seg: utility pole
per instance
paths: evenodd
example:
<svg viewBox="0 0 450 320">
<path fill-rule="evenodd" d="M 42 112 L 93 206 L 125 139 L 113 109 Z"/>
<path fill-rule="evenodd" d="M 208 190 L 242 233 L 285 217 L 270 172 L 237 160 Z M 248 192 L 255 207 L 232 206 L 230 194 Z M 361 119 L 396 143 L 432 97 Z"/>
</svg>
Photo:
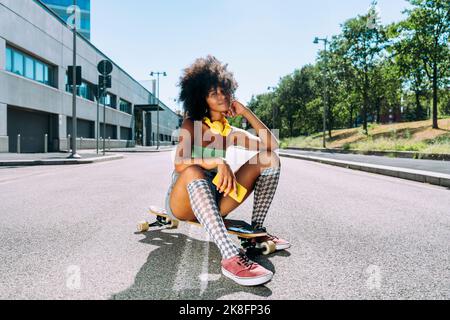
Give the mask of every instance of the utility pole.
<svg viewBox="0 0 450 320">
<path fill-rule="evenodd" d="M 100 129 L 99 120 L 100 122 L 99 115 L 100 96 L 100 85 L 97 85 L 97 91 L 96 95 L 97 105 L 97 113 L 96 132 L 96 153 L 98 156 L 99 152 L 99 137 Z"/>
<path fill-rule="evenodd" d="M 274 131 L 276 128 L 276 117 L 277 113 L 276 106 L 277 105 L 273 104 L 272 113 L 272 127 Z M 269 91 L 272 90 L 275 92 L 275 90 L 278 88 L 274 87 L 270 87 L 269 85 L 268 89 Z"/>
<path fill-rule="evenodd" d="M 159 97 L 159 92 L 160 82 L 159 84 L 160 79 L 160 75 L 162 75 L 166 78 L 167 74 L 166 72 L 151 72 L 150 76 L 158 75 L 157 76 L 157 150 L 161 149 L 160 148 L 160 144 L 159 131 L 160 130 L 159 121 L 160 102 Z"/>
<path fill-rule="evenodd" d="M 73 63 L 72 86 L 72 96 L 73 94 L 72 101 L 72 152 L 69 158 L 73 158 L 77 159 L 82 158 L 77 153 L 77 147 L 76 143 L 77 137 L 77 117 L 76 110 L 77 88 L 76 65 L 77 61 L 76 57 L 77 51 L 77 11 L 78 13 L 77 6 L 77 0 L 73 0 L 74 15 L 73 26 Z"/>
<path fill-rule="evenodd" d="M 326 124 L 328 108 L 328 93 L 327 74 L 327 70 L 325 70 L 324 75 L 324 96 L 325 100 L 324 102 L 323 121 L 323 148 L 326 148 L 326 131 L 327 127 Z M 319 41 L 320 41 L 324 42 L 325 62 L 325 68 L 327 68 L 327 58 L 328 60 L 327 53 L 327 49 L 328 39 L 326 38 L 323 39 L 316 37 L 313 43 L 318 45 Z"/>
</svg>

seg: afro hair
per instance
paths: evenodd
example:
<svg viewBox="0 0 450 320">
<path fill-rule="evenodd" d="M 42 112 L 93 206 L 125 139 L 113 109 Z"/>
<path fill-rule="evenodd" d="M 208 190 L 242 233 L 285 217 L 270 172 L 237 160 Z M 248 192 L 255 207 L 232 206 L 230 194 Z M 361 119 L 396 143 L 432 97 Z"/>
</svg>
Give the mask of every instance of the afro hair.
<svg viewBox="0 0 450 320">
<path fill-rule="evenodd" d="M 238 87 L 238 84 L 234 78 L 233 73 L 227 70 L 227 64 L 223 64 L 213 56 L 209 55 L 205 58 L 198 58 L 192 65 L 185 69 L 178 85 L 181 88 L 179 98 L 183 105 L 186 116 L 196 121 L 201 121 L 205 116 L 210 118 L 210 110 L 207 102 L 207 98 L 211 89 L 216 89 L 220 87 L 226 96 L 230 99 L 234 98 L 234 94 Z"/>
</svg>

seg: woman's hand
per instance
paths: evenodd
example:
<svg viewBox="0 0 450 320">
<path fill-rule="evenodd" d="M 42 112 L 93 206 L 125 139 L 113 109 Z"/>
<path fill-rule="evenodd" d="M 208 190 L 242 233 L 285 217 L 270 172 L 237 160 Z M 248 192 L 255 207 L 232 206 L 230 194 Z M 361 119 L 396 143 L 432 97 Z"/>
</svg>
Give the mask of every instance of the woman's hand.
<svg viewBox="0 0 450 320">
<path fill-rule="evenodd" d="M 241 103 L 237 101 L 233 101 L 231 104 L 230 108 L 228 111 L 228 112 L 223 113 L 224 116 L 233 118 L 240 115 L 244 115 L 244 113 L 249 109 L 246 107 Z"/>
<path fill-rule="evenodd" d="M 218 177 L 219 175 L 218 185 L 217 189 L 218 189 L 220 193 L 224 193 L 224 197 L 228 197 L 228 194 L 233 193 L 236 195 L 237 185 L 236 177 L 235 177 L 234 173 L 229 165 L 226 162 L 222 164 L 219 164 L 218 169 Z"/>
</svg>

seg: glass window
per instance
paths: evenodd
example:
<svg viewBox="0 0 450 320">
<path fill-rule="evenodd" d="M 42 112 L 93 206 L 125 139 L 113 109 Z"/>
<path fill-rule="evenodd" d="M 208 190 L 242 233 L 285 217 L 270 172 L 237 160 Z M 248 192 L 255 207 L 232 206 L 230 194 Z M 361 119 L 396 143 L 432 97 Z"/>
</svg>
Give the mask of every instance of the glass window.
<svg viewBox="0 0 450 320">
<path fill-rule="evenodd" d="M 88 30 L 90 30 L 90 21 L 82 18 L 81 21 L 81 29 Z"/>
<path fill-rule="evenodd" d="M 36 61 L 35 64 L 35 71 L 36 75 L 35 80 L 40 82 L 44 82 L 44 65 L 41 63 Z"/>
<path fill-rule="evenodd" d="M 13 72 L 19 75 L 24 75 L 23 64 L 24 66 L 24 59 L 23 55 L 18 52 L 14 51 L 13 54 Z"/>
<path fill-rule="evenodd" d="M 79 95 L 82 97 L 91 101 L 94 101 L 93 89 L 91 84 L 86 82 L 82 82 L 82 84 L 80 88 L 79 89 Z"/>
<path fill-rule="evenodd" d="M 46 64 L 44 67 L 44 83 L 48 85 L 50 85 L 49 70 L 49 68 Z"/>
<path fill-rule="evenodd" d="M 107 106 L 112 108 L 116 108 L 117 106 L 117 100 L 116 96 L 110 93 L 107 93 L 105 97 L 101 99 L 101 103 L 103 103 Z"/>
<path fill-rule="evenodd" d="M 85 98 L 86 98 L 86 84 L 84 83 L 82 83 L 81 86 L 77 87 L 77 92 L 78 96 Z"/>
<path fill-rule="evenodd" d="M 131 114 L 131 103 L 128 102 L 124 100 L 120 99 L 119 106 L 120 104 L 120 111 L 125 112 Z"/>
<path fill-rule="evenodd" d="M 109 106 L 111 102 L 110 100 L 110 96 L 111 95 L 108 94 L 104 95 L 101 99 L 101 103 L 107 106 Z"/>
<path fill-rule="evenodd" d="M 69 83 L 68 85 L 68 76 L 66 72 L 65 78 L 66 88 L 66 92 L 71 92 L 71 87 Z"/>
<path fill-rule="evenodd" d="M 115 108 L 117 108 L 117 99 L 115 95 L 111 94 L 110 95 L 110 101 L 111 99 L 110 107 Z"/>
<path fill-rule="evenodd" d="M 18 49 L 7 47 L 6 50 L 6 70 L 25 77 L 48 85 L 56 87 L 54 82 L 56 69 L 49 65 L 37 59 L 26 54 L 21 53 Z"/>
<path fill-rule="evenodd" d="M 6 48 L 6 70 L 10 72 L 12 72 L 13 68 L 13 63 L 12 50 L 10 48 Z"/>
<path fill-rule="evenodd" d="M 29 57 L 25 57 L 25 77 L 29 78 L 34 80 L 35 76 L 34 69 L 34 60 Z"/>
</svg>

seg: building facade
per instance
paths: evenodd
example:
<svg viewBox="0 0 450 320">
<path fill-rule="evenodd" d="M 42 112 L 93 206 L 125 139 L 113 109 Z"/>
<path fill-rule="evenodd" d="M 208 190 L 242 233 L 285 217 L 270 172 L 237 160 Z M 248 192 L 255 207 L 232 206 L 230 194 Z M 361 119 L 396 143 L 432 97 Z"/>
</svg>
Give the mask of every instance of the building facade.
<svg viewBox="0 0 450 320">
<path fill-rule="evenodd" d="M 62 18 L 65 22 L 69 23 L 73 23 L 73 17 L 74 13 L 72 8 L 73 4 L 73 0 L 41 0 L 45 5 L 51 9 Z M 79 14 L 78 12 L 80 18 L 77 24 L 80 33 L 90 41 L 91 28 L 90 11 L 90 0 L 77 0 L 77 6 L 79 9 Z"/>
<path fill-rule="evenodd" d="M 18 152 L 31 153 L 44 152 L 46 144 L 49 152 L 65 151 L 69 149 L 68 138 L 72 131 L 72 93 L 68 84 L 67 69 L 72 64 L 73 44 L 73 33 L 63 20 L 37 0 L 0 0 L 0 152 Z M 77 127 L 78 149 L 96 148 L 96 138 L 105 136 L 110 141 L 109 146 L 113 148 L 135 146 L 138 139 L 141 145 L 156 145 L 156 112 L 151 109 L 157 102 L 154 95 L 113 62 L 114 68 L 112 75 L 112 87 L 108 92 L 105 99 L 98 102 L 106 105 L 106 116 L 103 120 L 103 110 L 100 106 L 100 118 L 97 122 L 97 100 L 95 96 L 95 86 L 98 82 L 97 66 L 100 61 L 108 58 L 91 43 L 83 37 L 78 37 L 77 46 L 77 64 L 82 67 L 82 85 L 77 88 Z M 172 144 L 181 118 L 160 101 L 160 138 L 162 146 Z M 98 123 L 103 124 L 105 119 L 106 125 L 105 134 L 102 125 L 99 135 L 96 129 Z"/>
</svg>

